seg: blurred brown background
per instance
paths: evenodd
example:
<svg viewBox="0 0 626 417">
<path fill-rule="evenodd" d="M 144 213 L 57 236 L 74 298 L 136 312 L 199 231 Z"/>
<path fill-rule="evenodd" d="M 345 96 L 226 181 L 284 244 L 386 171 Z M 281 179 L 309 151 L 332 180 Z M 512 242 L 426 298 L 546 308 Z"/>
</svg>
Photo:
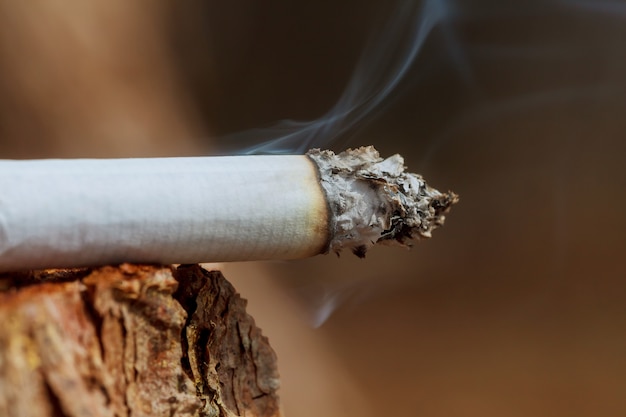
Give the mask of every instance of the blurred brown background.
<svg viewBox="0 0 626 417">
<path fill-rule="evenodd" d="M 514 7 L 486 1 L 429 1 L 411 22 L 424 27 L 435 23 L 412 66 L 391 95 L 354 130 L 325 137 L 329 148 L 373 144 L 385 155 L 401 152 L 411 170 L 422 173 L 433 186 L 458 192 L 462 202 L 451 212 L 446 227 L 411 251 L 377 247 L 365 260 L 330 256 L 282 263 L 226 265 L 224 272 L 250 302 L 250 309 L 278 352 L 283 385 L 282 396 L 286 416 L 414 415 L 419 416 L 574 416 L 626 415 L 626 224 L 625 171 L 626 93 L 626 3 L 614 1 L 532 1 Z M 352 1 L 295 3 L 281 0 L 220 2 L 110 1 L 0 2 L 0 155 L 4 158 L 145 156 L 206 154 L 245 146 L 229 134 L 274 123 L 281 119 L 313 120 L 327 112 L 340 97 L 367 40 L 396 15 L 394 5 Z M 385 41 L 389 48 L 415 41 L 405 35 Z M 380 86 L 380 80 L 364 80 L 363 87 Z"/>
</svg>

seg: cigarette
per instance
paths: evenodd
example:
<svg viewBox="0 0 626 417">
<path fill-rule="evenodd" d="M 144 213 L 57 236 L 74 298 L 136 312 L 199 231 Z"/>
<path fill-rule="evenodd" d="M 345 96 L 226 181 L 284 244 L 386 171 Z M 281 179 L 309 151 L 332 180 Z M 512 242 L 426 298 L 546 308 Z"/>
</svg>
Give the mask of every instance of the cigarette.
<svg viewBox="0 0 626 417">
<path fill-rule="evenodd" d="M 410 246 L 414 240 L 430 237 L 431 231 L 444 223 L 445 213 L 459 198 L 452 192 L 442 193 L 428 186 L 419 175 L 404 172 L 404 160 L 399 154 L 383 160 L 372 146 L 336 153 L 314 149 L 303 155 L 279 155 L 119 159 L 29 160 L 0 160 L 0 271 L 51 268 L 81 267 L 128 262 L 161 264 L 296 259 L 347 249 L 362 257 L 376 243 Z"/>
</svg>

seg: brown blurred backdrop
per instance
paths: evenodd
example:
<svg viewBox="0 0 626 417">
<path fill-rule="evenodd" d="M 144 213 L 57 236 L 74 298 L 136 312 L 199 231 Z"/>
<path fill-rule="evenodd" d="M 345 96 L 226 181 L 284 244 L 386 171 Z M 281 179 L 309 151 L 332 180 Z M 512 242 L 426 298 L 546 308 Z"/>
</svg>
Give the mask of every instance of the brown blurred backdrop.
<svg viewBox="0 0 626 417">
<path fill-rule="evenodd" d="M 417 416 L 574 416 L 626 415 L 626 229 L 625 110 L 626 106 L 626 5 L 616 1 L 532 1 L 514 7 L 486 1 L 429 1 L 429 15 L 419 14 L 415 23 L 438 22 L 404 80 L 363 126 L 326 143 L 332 148 L 373 144 L 385 155 L 401 152 L 411 170 L 422 173 L 434 186 L 459 192 L 462 202 L 451 212 L 446 227 L 411 251 L 377 247 L 365 260 L 330 256 L 282 263 L 226 265 L 224 272 L 250 302 L 250 309 L 278 352 L 283 385 L 282 396 L 286 416 L 412 415 Z M 285 0 L 171 3 L 164 1 L 36 1 L 25 3 L 0 0 L 0 156 L 6 158 L 147 156 L 204 154 L 240 146 L 236 139 L 220 140 L 223 135 L 270 124 L 282 118 L 312 120 L 324 114 L 339 98 L 368 37 L 394 14 L 393 6 L 370 1 L 292 3 Z"/>
</svg>

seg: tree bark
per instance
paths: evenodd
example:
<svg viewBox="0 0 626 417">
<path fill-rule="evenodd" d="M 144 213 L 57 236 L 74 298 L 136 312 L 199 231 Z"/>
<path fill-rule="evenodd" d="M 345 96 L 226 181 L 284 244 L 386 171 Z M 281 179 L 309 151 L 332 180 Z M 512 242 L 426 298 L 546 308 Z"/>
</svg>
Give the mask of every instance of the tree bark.
<svg viewBox="0 0 626 417">
<path fill-rule="evenodd" d="M 118 267 L 108 266 L 92 270 L 57 270 L 5 275 L 0 278 L 0 375 L 0 416 L 122 416 L 280 416 L 277 391 L 279 385 L 274 352 L 251 318 L 245 311 L 246 303 L 218 271 L 207 271 L 196 265 L 185 265 L 178 268 L 124 264 Z"/>
</svg>

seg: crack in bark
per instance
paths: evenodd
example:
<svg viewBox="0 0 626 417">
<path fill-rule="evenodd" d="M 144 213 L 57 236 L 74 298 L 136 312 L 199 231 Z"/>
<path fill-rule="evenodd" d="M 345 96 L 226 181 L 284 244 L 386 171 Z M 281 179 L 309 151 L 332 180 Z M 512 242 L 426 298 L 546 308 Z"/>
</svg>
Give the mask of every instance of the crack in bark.
<svg viewBox="0 0 626 417">
<path fill-rule="evenodd" d="M 50 406 L 50 417 L 65 417 L 66 415 L 64 411 L 59 398 L 55 393 L 49 382 L 45 376 L 43 378 L 43 383 L 45 391 L 47 394 L 48 402 Z"/>
<path fill-rule="evenodd" d="M 188 356 L 196 358 L 197 368 L 193 373 L 205 389 L 206 409 L 208 415 L 216 412 L 221 417 L 250 414 L 261 416 L 273 416 L 279 412 L 276 393 L 278 377 L 275 367 L 275 356 L 271 348 L 255 359 L 272 364 L 262 368 L 268 371 L 263 377 L 275 380 L 275 387 L 265 396 L 259 396 L 260 389 L 257 382 L 260 378 L 252 349 L 252 329 L 257 329 L 252 318 L 245 311 L 246 303 L 218 271 L 208 272 L 195 265 L 178 267 L 174 275 L 180 284 L 179 291 L 174 295 L 184 307 L 189 305 L 185 331 L 189 351 Z M 180 288 L 193 288 L 195 294 L 191 295 Z M 258 343 L 268 343 L 258 332 Z M 195 297 L 195 305 L 189 301 L 189 297 Z M 242 326 L 248 330 L 242 334 Z M 192 367 L 194 361 L 189 361 Z"/>
</svg>

